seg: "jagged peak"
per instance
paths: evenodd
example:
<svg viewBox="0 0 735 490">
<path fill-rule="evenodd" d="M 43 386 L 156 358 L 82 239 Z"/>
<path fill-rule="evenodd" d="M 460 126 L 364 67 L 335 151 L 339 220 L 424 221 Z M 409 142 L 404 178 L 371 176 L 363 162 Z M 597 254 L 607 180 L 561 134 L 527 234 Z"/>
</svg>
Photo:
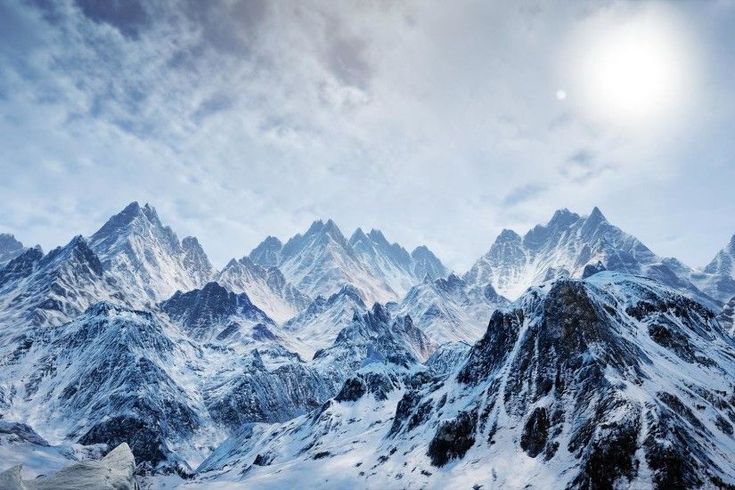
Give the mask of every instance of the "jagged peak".
<svg viewBox="0 0 735 490">
<path fill-rule="evenodd" d="M 423 245 L 418 245 L 420 246 L 415 247 L 411 254 L 413 258 L 429 256 L 430 257 L 436 257 L 435 255 L 427 246 Z"/>
<path fill-rule="evenodd" d="M 390 246 L 390 244 L 381 231 L 373 228 L 368 234 L 368 237 L 374 242 L 389 246 Z"/>
<path fill-rule="evenodd" d="M 557 210 L 556 210 L 554 214 L 548 223 L 548 226 L 566 226 L 579 220 L 580 216 L 566 208 L 562 208 Z"/>
<path fill-rule="evenodd" d="M 331 295 L 327 301 L 330 304 L 332 304 L 340 298 L 345 297 L 350 298 L 364 308 L 365 306 L 365 300 L 361 291 L 352 285 L 346 283 L 338 292 Z"/>
<path fill-rule="evenodd" d="M 177 303 L 178 301 L 190 298 L 202 298 L 204 302 L 221 301 L 229 304 L 256 310 L 262 313 L 262 311 L 253 304 L 246 292 L 235 293 L 220 284 L 216 281 L 211 281 L 204 285 L 201 289 L 195 289 L 186 292 L 178 291 L 168 299 L 159 304 L 165 309 L 171 305 Z"/>
<path fill-rule="evenodd" d="M 110 217 L 104 225 L 96 232 L 92 236 L 92 240 L 96 242 L 98 240 L 115 234 L 125 229 L 134 223 L 141 223 L 155 227 L 164 229 L 169 235 L 174 235 L 170 228 L 166 227 L 164 228 L 159 218 L 155 209 L 147 202 L 142 208 L 137 201 L 133 201 L 120 212 Z"/>
<path fill-rule="evenodd" d="M 150 312 L 132 309 L 106 301 L 100 301 L 89 306 L 84 313 L 85 316 L 111 316 L 109 314 L 126 312 L 131 313 L 148 318 L 152 318 Z"/>
<path fill-rule="evenodd" d="M 320 232 L 325 226 L 325 222 L 321 219 L 320 219 L 313 221 L 306 233 L 307 234 L 311 234 Z"/>
<path fill-rule="evenodd" d="M 133 201 L 125 207 L 119 214 L 131 215 L 140 213 L 141 211 L 141 207 L 138 201 Z"/>
<path fill-rule="evenodd" d="M 514 231 L 509 229 L 503 229 L 497 237 L 496 242 L 520 242 L 522 239 L 520 235 Z"/>
<path fill-rule="evenodd" d="M 80 257 L 90 265 L 97 274 L 102 274 L 102 267 L 99 258 L 90 247 L 86 239 L 82 235 L 77 235 L 67 244 L 54 249 L 44 256 L 41 262 L 44 266 L 62 257 L 64 261 L 71 256 Z"/>
<path fill-rule="evenodd" d="M 75 235 L 72 239 L 68 244 L 67 247 L 71 247 L 73 248 L 86 246 L 87 242 L 85 238 L 81 235 Z"/>
<path fill-rule="evenodd" d="M 279 255 L 284 247 L 283 243 L 278 238 L 269 235 L 252 250 L 248 256 L 254 263 L 265 266 L 277 266 L 280 259 Z M 296 236 L 300 238 L 301 234 Z"/>
<path fill-rule="evenodd" d="M 735 234 L 733 234 L 729 242 L 727 247 L 729 251 L 731 254 L 735 254 Z"/>
<path fill-rule="evenodd" d="M 379 322 L 386 323 L 390 320 L 390 314 L 386 307 L 380 303 L 376 302 L 371 309 L 369 313 L 369 317 Z"/>
<path fill-rule="evenodd" d="M 240 266 L 243 266 L 249 269 L 253 269 L 261 267 L 260 266 L 260 265 L 255 263 L 249 256 L 245 256 L 240 259 L 236 261 Z"/>
<path fill-rule="evenodd" d="M 305 235 L 324 234 L 329 235 L 333 238 L 337 239 L 340 241 L 345 241 L 344 237 L 341 231 L 335 222 L 330 218 L 325 222 L 321 219 L 314 221 L 307 231 Z"/>
<path fill-rule="evenodd" d="M 599 208 L 595 206 L 590 214 L 586 218 L 581 229 L 581 234 L 586 235 L 593 233 L 597 230 L 599 226 L 603 224 L 608 223 L 605 217 L 599 209 Z"/>
<path fill-rule="evenodd" d="M 237 260 L 239 259 L 232 258 L 225 266 L 223 270 L 229 270 L 227 269 L 237 268 L 240 262 L 242 261 L 247 257 L 242 257 L 244 258 Z M 248 260 L 250 260 L 249 257 Z"/>
<path fill-rule="evenodd" d="M 197 238 L 193 236 L 187 236 L 182 239 L 182 247 L 193 250 L 202 251 L 203 253 L 203 249 Z"/>
<path fill-rule="evenodd" d="M 280 247 L 282 244 L 281 240 L 274 236 L 268 235 L 270 236 L 267 236 L 263 242 L 263 243 L 276 245 Z"/>
<path fill-rule="evenodd" d="M 0 233 L 0 250 L 6 250 L 10 251 L 15 250 L 20 250 L 24 247 L 23 243 L 16 239 L 14 235 L 9 233 Z"/>
<path fill-rule="evenodd" d="M 364 232 L 359 226 L 352 234 L 349 239 L 348 243 L 350 247 L 354 247 L 361 243 L 369 247 L 370 240 L 368 236 Z"/>
<path fill-rule="evenodd" d="M 435 281 L 434 282 L 435 287 L 445 291 L 454 290 L 465 287 L 465 281 L 461 277 L 454 273 L 452 273 L 446 278 L 440 278 Z"/>
<path fill-rule="evenodd" d="M 280 239 L 274 236 L 268 235 L 253 251 L 264 248 L 269 249 L 278 249 L 282 248 L 283 244 Z"/>
<path fill-rule="evenodd" d="M 155 222 L 159 222 L 160 221 L 156 210 L 153 206 L 148 203 L 147 203 L 143 206 L 142 211 L 142 213 L 150 220 Z"/>
<path fill-rule="evenodd" d="M 587 221 L 593 221 L 598 222 L 607 221 L 606 218 L 601 211 L 597 206 L 595 206 L 587 218 Z"/>
</svg>

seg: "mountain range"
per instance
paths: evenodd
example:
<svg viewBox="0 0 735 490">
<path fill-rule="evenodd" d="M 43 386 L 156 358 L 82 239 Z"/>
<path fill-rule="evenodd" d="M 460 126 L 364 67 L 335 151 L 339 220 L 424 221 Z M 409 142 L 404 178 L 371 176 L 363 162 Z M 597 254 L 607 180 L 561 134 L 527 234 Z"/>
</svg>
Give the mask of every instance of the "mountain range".
<svg viewBox="0 0 735 490">
<path fill-rule="evenodd" d="M 12 235 L 0 234 L 0 454 L 27 467 L 0 475 L 20 485 L 41 473 L 77 474 L 86 463 L 97 469 L 114 460 L 128 468 L 127 450 L 135 458 L 137 481 L 144 486 L 181 485 L 196 487 L 231 484 L 267 488 L 301 487 L 414 488 L 479 487 L 670 488 L 735 485 L 735 345 L 733 323 L 735 296 L 735 237 L 700 270 L 657 255 L 636 238 L 610 223 L 597 207 L 586 217 L 563 209 L 524 235 L 506 229 L 466 273 L 451 272 L 425 245 L 410 251 L 375 230 L 356 229 L 348 240 L 333 220 L 320 220 L 287 241 L 269 236 L 249 253 L 217 270 L 195 237 L 179 238 L 150 205 L 132 202 L 88 237 L 79 236 L 45 254 L 40 247 L 26 247 Z M 119 446 L 120 458 L 102 459 L 106 451 Z"/>
</svg>

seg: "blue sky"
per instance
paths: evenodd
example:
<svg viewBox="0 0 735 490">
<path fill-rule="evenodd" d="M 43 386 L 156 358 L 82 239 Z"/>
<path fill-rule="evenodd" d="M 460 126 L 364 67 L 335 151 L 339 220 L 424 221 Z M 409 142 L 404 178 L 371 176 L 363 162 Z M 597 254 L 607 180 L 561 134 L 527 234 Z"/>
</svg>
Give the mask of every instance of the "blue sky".
<svg viewBox="0 0 735 490">
<path fill-rule="evenodd" d="M 347 234 L 357 227 L 380 229 L 409 248 L 424 243 L 460 272 L 488 249 L 502 227 L 524 232 L 563 206 L 585 215 L 597 204 L 611 221 L 641 239 L 656 252 L 697 266 L 707 262 L 735 231 L 735 95 L 735 1 L 655 3 L 647 2 L 391 2 L 171 1 L 159 2 L 74 0 L 0 1 L 0 229 L 47 249 L 94 230 L 130 201 L 151 202 L 180 235 L 196 234 L 217 265 L 246 253 L 268 234 L 285 238 L 305 229 L 314 219 L 332 217 Z M 588 64 L 595 71 L 605 45 L 616 44 L 618 27 L 638 23 L 666 32 L 656 49 L 683 80 L 666 101 L 674 110 L 664 112 L 644 93 L 613 78 L 613 91 L 625 85 L 620 102 L 649 112 L 629 117 L 589 96 Z"/>
</svg>

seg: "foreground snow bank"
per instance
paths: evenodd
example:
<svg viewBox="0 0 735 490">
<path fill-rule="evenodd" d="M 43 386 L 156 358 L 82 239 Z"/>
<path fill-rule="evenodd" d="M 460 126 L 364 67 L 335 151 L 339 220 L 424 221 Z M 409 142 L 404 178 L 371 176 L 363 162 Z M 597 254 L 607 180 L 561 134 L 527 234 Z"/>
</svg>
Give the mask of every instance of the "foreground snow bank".
<svg viewBox="0 0 735 490">
<path fill-rule="evenodd" d="M 134 477 L 135 461 L 132 453 L 127 443 L 122 443 L 101 460 L 80 462 L 69 466 L 48 477 L 41 477 L 34 480 L 21 480 L 22 466 L 18 465 L 0 474 L 0 490 L 100 490 L 104 489 L 125 490 L 137 490 L 138 486 Z"/>
</svg>

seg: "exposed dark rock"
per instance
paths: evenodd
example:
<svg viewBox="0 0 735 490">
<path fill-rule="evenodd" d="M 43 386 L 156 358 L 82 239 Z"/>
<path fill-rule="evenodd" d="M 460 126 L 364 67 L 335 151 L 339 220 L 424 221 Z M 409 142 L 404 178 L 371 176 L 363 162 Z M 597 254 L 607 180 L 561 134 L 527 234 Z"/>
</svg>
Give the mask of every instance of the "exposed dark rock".
<svg viewBox="0 0 735 490">
<path fill-rule="evenodd" d="M 427 454 L 430 458 L 433 465 L 439 467 L 443 466 L 453 459 L 461 459 L 474 444 L 475 442 L 474 434 L 476 425 L 476 413 L 461 412 L 454 420 L 443 423 L 439 428 L 430 443 Z"/>
<path fill-rule="evenodd" d="M 520 443 L 522 449 L 531 457 L 536 457 L 544 448 L 546 444 L 548 436 L 549 426 L 546 409 L 542 407 L 534 409 L 529 417 L 524 427 Z"/>
</svg>

